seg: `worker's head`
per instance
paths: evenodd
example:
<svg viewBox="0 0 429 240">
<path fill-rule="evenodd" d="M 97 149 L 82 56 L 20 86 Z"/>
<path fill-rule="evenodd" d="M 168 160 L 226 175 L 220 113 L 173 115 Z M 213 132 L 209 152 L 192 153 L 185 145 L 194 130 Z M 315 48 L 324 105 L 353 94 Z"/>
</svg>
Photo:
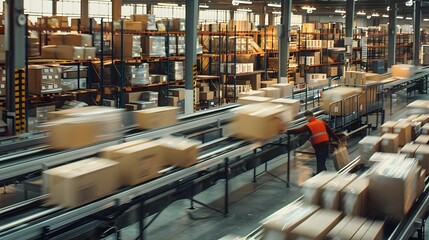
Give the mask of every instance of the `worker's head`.
<svg viewBox="0 0 429 240">
<path fill-rule="evenodd" d="M 312 111 L 310 110 L 306 110 L 304 113 L 304 115 L 308 122 L 308 120 L 309 120 L 314 116 Z"/>
</svg>

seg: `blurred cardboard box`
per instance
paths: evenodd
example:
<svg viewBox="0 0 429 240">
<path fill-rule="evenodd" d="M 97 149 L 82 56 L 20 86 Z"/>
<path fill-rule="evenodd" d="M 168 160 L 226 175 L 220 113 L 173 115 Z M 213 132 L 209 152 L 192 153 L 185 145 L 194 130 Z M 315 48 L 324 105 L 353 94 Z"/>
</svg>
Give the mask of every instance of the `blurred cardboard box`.
<svg viewBox="0 0 429 240">
<path fill-rule="evenodd" d="M 291 203 L 277 212 L 265 222 L 262 225 L 264 230 L 262 239 L 271 239 L 274 237 L 275 239 L 279 238 L 284 239 L 291 239 L 290 231 L 299 225 L 317 211 L 320 207 L 313 205 L 308 205 L 300 203 Z"/>
<path fill-rule="evenodd" d="M 337 176 L 337 173 L 324 171 L 309 179 L 302 184 L 301 193 L 302 191 L 303 196 L 303 200 L 304 202 L 309 204 L 320 205 L 320 204 L 322 200 L 323 186 L 325 185 Z"/>
<path fill-rule="evenodd" d="M 149 139 L 143 139 L 139 140 L 136 140 L 112 146 L 107 147 L 100 150 L 98 154 L 100 158 L 115 160 L 116 160 L 123 155 L 118 154 L 117 152 L 120 150 L 138 145 L 145 144 L 143 143 L 149 142 Z"/>
<path fill-rule="evenodd" d="M 381 141 L 380 150 L 382 152 L 396 153 L 398 152 L 399 140 L 399 135 L 394 133 L 386 133 L 381 137 Z"/>
<path fill-rule="evenodd" d="M 420 144 L 411 143 L 407 143 L 400 151 L 400 153 L 406 154 L 408 158 L 413 158 L 415 157 L 415 153 L 418 148 L 419 148 Z"/>
<path fill-rule="evenodd" d="M 237 137 L 245 139 L 255 139 L 260 140 L 265 139 L 269 139 L 281 133 L 284 129 L 285 123 L 282 115 L 287 109 L 283 106 L 278 104 L 264 103 L 260 103 L 262 104 L 248 105 L 244 106 L 238 109 L 232 123 L 234 133 Z"/>
<path fill-rule="evenodd" d="M 339 210 L 343 209 L 342 205 L 342 201 L 343 197 L 342 190 L 354 180 L 357 178 L 357 174 L 347 174 L 345 175 L 340 175 L 330 181 L 322 187 L 323 191 L 322 196 L 321 206 L 326 209 Z"/>
<path fill-rule="evenodd" d="M 115 160 L 119 163 L 120 171 L 120 179 L 121 185 L 130 186 L 142 183 L 158 176 L 160 171 L 163 164 L 163 159 L 164 155 L 160 143 L 156 141 L 152 141 L 119 150 L 118 149 L 117 154 L 122 156 Z"/>
<path fill-rule="evenodd" d="M 322 240 L 340 221 L 342 218 L 342 213 L 337 211 L 329 210 L 325 209 L 321 209 L 316 212 L 291 231 L 291 235 L 296 238 L 292 239 L 318 239 Z"/>
<path fill-rule="evenodd" d="M 154 129 L 174 125 L 177 121 L 177 107 L 158 107 L 156 108 L 148 109 L 146 110 L 136 111 L 134 117 L 135 115 L 135 121 L 139 129 Z"/>
<path fill-rule="evenodd" d="M 399 122 L 393 121 L 389 121 L 385 122 L 382 126 L 381 124 L 381 135 L 385 134 L 386 133 L 393 133 L 393 130 L 394 126 Z"/>
<path fill-rule="evenodd" d="M 238 104 L 246 105 L 250 104 L 261 103 L 266 103 L 271 101 L 272 100 L 274 99 L 266 97 L 252 96 L 246 96 L 244 97 L 240 97 L 237 101 Z"/>
<path fill-rule="evenodd" d="M 172 165 L 182 167 L 189 167 L 197 162 L 197 156 L 199 151 L 197 147 L 201 143 L 198 141 L 182 138 L 173 137 L 169 136 L 171 137 L 166 137 L 159 139 L 164 157 L 164 165 L 168 166 Z"/>
<path fill-rule="evenodd" d="M 278 98 L 283 98 L 288 97 L 293 95 L 293 88 L 294 88 L 293 84 L 283 83 L 276 83 L 278 84 L 273 84 L 272 87 L 279 88 L 280 90 L 280 97 Z"/>
<path fill-rule="evenodd" d="M 300 100 L 296 99 L 295 99 L 280 98 L 269 101 L 272 103 L 279 104 L 281 104 L 285 106 L 289 109 L 292 116 L 292 117 L 296 117 L 299 114 L 300 110 L 301 104 Z"/>
<path fill-rule="evenodd" d="M 368 209 L 368 202 L 367 202 L 369 186 L 369 179 L 365 177 L 359 177 L 349 184 L 349 185 L 342 189 L 342 210 L 345 214 L 349 214 L 357 216 L 366 216 Z"/>
<path fill-rule="evenodd" d="M 352 239 L 356 232 L 360 229 L 367 219 L 366 218 L 358 217 L 351 217 L 351 219 L 347 219 L 347 215 L 336 227 L 329 232 L 327 236 L 331 239 Z"/>
<path fill-rule="evenodd" d="M 395 133 L 399 134 L 399 146 L 403 146 L 407 143 L 411 141 L 411 124 L 407 122 L 398 122 L 393 128 L 393 133 Z"/>
<path fill-rule="evenodd" d="M 264 91 L 250 90 L 252 91 L 244 92 L 243 92 L 239 94 L 239 98 L 245 97 L 248 96 L 261 97 L 265 97 L 265 93 Z"/>
<path fill-rule="evenodd" d="M 393 65 L 391 68 L 392 77 L 407 78 L 408 78 L 415 74 L 416 69 L 417 68 L 413 65 L 399 64 L 401 65 Z"/>
<path fill-rule="evenodd" d="M 352 239 L 367 239 L 380 240 L 384 239 L 384 232 L 383 230 L 384 226 L 384 222 L 380 221 L 376 221 L 369 219 L 368 218 L 365 222 L 354 235 Z"/>
<path fill-rule="evenodd" d="M 359 141 L 358 145 L 359 151 L 361 154 L 361 155 L 363 161 L 368 161 L 373 154 L 379 151 L 380 151 L 381 139 L 381 137 L 373 136 L 367 136 L 363 138 L 363 139 Z"/>
<path fill-rule="evenodd" d="M 50 204 L 57 204 L 63 207 L 76 207 L 93 201 L 114 192 L 119 186 L 118 176 L 119 172 L 118 164 L 114 161 L 100 158 L 92 158 L 44 171 L 43 174 L 43 180 L 45 185 L 48 185 L 48 189 L 50 197 Z M 110 176 L 107 178 L 104 176 Z"/>
<path fill-rule="evenodd" d="M 423 144 L 422 144 L 416 149 L 415 153 L 415 157 L 421 167 L 426 170 L 426 173 L 428 173 L 429 165 L 429 145 Z"/>
<path fill-rule="evenodd" d="M 415 141 L 416 143 L 427 144 L 429 143 L 429 135 L 420 135 Z"/>
<path fill-rule="evenodd" d="M 277 99 L 275 98 L 280 98 L 280 90 L 279 88 L 271 87 L 267 87 L 265 88 L 261 88 L 260 91 L 264 91 L 265 92 L 265 96 L 270 98 Z"/>
</svg>

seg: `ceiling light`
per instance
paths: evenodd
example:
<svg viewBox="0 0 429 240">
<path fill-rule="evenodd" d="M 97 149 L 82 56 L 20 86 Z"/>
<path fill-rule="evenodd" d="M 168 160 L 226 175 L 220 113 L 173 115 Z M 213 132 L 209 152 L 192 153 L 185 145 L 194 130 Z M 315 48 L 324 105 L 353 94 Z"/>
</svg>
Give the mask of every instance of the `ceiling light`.
<svg viewBox="0 0 429 240">
<path fill-rule="evenodd" d="M 281 4 L 272 3 L 268 3 L 267 6 L 270 7 L 275 7 L 280 8 L 281 6 Z"/>
<path fill-rule="evenodd" d="M 389 17 L 389 15 L 383 14 L 382 17 L 387 18 Z"/>
<path fill-rule="evenodd" d="M 205 8 L 206 9 L 210 7 L 207 5 L 199 5 L 199 8 Z"/>
<path fill-rule="evenodd" d="M 387 11 L 390 11 L 390 6 L 388 6 L 387 9 Z"/>
<path fill-rule="evenodd" d="M 370 19 L 372 17 L 369 15 L 368 14 L 367 19 Z"/>
<path fill-rule="evenodd" d="M 343 15 L 342 18 L 346 18 L 346 15 Z"/>
<path fill-rule="evenodd" d="M 402 16 L 397 16 L 397 19 L 404 19 L 404 17 Z"/>
<path fill-rule="evenodd" d="M 406 17 L 406 20 L 412 20 L 412 17 Z"/>
<path fill-rule="evenodd" d="M 246 9 L 238 8 L 237 11 L 246 12 L 252 12 L 252 10 L 250 9 Z"/>
<path fill-rule="evenodd" d="M 313 11 L 314 10 L 309 9 L 308 8 L 307 13 L 311 14 Z"/>
<path fill-rule="evenodd" d="M 307 6 L 303 6 L 302 9 L 305 10 L 316 10 L 316 8 L 315 7 Z"/>
<path fill-rule="evenodd" d="M 243 0 L 232 0 L 232 5 L 247 4 L 252 4 L 252 2 L 251 1 Z"/>
<path fill-rule="evenodd" d="M 346 11 L 345 10 L 337 9 L 336 8 L 335 13 L 346 13 Z"/>
<path fill-rule="evenodd" d="M 423 21 L 428 22 L 429 20 L 429 19 L 423 19 Z"/>
<path fill-rule="evenodd" d="M 358 10 L 357 15 L 365 15 L 367 14 L 363 11 L 359 11 Z"/>
<path fill-rule="evenodd" d="M 375 17 L 379 17 L 379 14 L 378 13 L 374 13 L 370 16 Z"/>
<path fill-rule="evenodd" d="M 282 13 L 279 11 L 274 11 L 271 13 L 279 15 Z"/>
<path fill-rule="evenodd" d="M 409 7 L 413 5 L 413 1 L 411 0 L 408 1 L 404 4 Z"/>
<path fill-rule="evenodd" d="M 174 3 L 159 3 L 156 5 L 163 6 L 178 6 L 178 4 Z"/>
</svg>

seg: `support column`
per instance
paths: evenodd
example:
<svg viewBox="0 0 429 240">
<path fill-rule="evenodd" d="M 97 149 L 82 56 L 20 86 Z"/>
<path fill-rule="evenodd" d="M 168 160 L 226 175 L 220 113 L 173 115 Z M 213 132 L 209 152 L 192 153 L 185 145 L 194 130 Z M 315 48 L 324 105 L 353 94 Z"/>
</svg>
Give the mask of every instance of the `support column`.
<svg viewBox="0 0 429 240">
<path fill-rule="evenodd" d="M 397 5 L 396 0 L 389 0 L 389 4 L 390 8 L 389 15 L 388 36 L 388 62 L 387 67 L 389 68 L 393 65 L 395 65 L 396 53 L 396 24 L 397 18 L 396 20 L 397 14 Z"/>
<path fill-rule="evenodd" d="M 414 59 L 414 65 L 420 65 L 419 59 L 420 53 L 420 38 L 421 34 L 420 30 L 421 22 L 421 14 L 422 12 L 421 7 L 422 1 L 420 0 L 415 0 L 414 7 L 414 38 L 413 45 L 414 51 L 413 55 Z"/>
<path fill-rule="evenodd" d="M 121 17 L 122 1 L 123 0 L 112 0 L 112 20 L 114 21 L 118 21 L 122 18 Z"/>
<path fill-rule="evenodd" d="M 288 82 L 287 78 L 287 74 L 289 55 L 289 42 L 290 32 L 291 16 L 292 4 L 292 0 L 282 1 L 281 12 L 281 32 L 279 36 L 279 63 L 279 82 L 284 83 Z"/>
<path fill-rule="evenodd" d="M 152 14 L 152 4 L 147 4 L 146 6 L 147 8 L 147 10 L 146 14 Z"/>
<path fill-rule="evenodd" d="M 268 25 L 274 25 L 274 14 L 271 12 L 269 12 L 268 15 Z"/>
<path fill-rule="evenodd" d="M 259 25 L 263 26 L 265 25 L 266 17 L 266 6 L 262 5 L 259 12 Z"/>
<path fill-rule="evenodd" d="M 53 16 L 57 15 L 57 0 L 52 0 L 52 14 Z"/>
<path fill-rule="evenodd" d="M 197 43 L 197 28 L 199 8 L 199 0 L 193 1 L 188 1 L 186 5 L 186 21 L 185 44 L 185 107 L 185 114 L 189 114 L 194 112 L 195 108 L 195 92 L 197 72 L 197 55 L 196 51 Z"/>
<path fill-rule="evenodd" d="M 88 0 L 81 0 L 81 29 L 88 29 L 89 27 L 89 5 Z"/>
<path fill-rule="evenodd" d="M 19 70 L 22 72 L 25 65 L 25 57 L 26 51 L 25 40 L 26 42 L 25 31 L 27 22 L 26 17 L 24 14 L 24 9 L 23 0 L 6 0 L 5 33 L 6 45 L 5 43 L 7 72 L 6 85 L 6 101 L 7 123 L 9 132 L 13 135 L 17 133 L 18 134 L 25 131 L 26 118 L 25 115 L 25 94 L 25 81 L 17 71 Z"/>
<path fill-rule="evenodd" d="M 347 0 L 346 7 L 346 37 L 352 38 L 353 36 L 353 25 L 355 17 L 355 1 L 353 0 Z"/>
<path fill-rule="evenodd" d="M 234 20 L 235 11 L 236 10 L 232 9 L 230 11 L 230 20 Z"/>
</svg>

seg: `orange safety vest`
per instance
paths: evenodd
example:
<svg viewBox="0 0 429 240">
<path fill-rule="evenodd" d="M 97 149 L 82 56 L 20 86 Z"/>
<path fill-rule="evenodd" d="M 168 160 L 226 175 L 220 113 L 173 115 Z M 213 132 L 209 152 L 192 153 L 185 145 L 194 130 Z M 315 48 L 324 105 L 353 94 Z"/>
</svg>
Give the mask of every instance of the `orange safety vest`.
<svg viewBox="0 0 429 240">
<path fill-rule="evenodd" d="M 308 124 L 307 125 L 310 130 L 312 135 L 310 138 L 312 145 L 315 145 L 321 143 L 330 141 L 329 140 L 329 136 L 326 129 L 325 123 L 321 120 L 319 120 L 314 117 L 310 119 Z"/>
</svg>

